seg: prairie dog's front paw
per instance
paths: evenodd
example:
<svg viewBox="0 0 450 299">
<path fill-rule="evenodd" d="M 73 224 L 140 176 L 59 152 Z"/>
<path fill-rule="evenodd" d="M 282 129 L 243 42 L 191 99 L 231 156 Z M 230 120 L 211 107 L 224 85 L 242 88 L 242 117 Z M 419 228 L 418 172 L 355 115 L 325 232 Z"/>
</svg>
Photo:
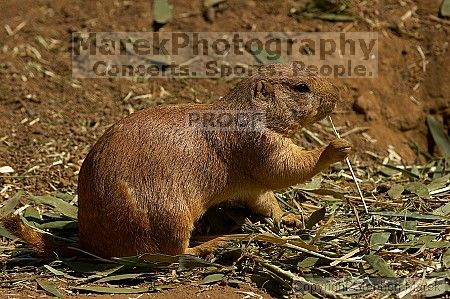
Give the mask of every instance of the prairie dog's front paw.
<svg viewBox="0 0 450 299">
<path fill-rule="evenodd" d="M 326 158 L 330 160 L 335 162 L 343 160 L 349 155 L 352 150 L 352 144 L 348 141 L 344 139 L 338 138 L 333 140 L 332 140 L 326 148 L 324 152 L 326 156 Z"/>
<path fill-rule="evenodd" d="M 281 218 L 281 223 L 289 227 L 303 228 L 303 221 L 302 216 L 291 213 L 288 213 Z"/>
</svg>

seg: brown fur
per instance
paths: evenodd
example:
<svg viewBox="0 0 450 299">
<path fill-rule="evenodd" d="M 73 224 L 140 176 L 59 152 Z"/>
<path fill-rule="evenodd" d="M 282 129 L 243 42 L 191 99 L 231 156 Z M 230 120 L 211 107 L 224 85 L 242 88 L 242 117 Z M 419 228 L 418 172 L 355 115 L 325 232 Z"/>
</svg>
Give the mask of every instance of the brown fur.
<svg viewBox="0 0 450 299">
<path fill-rule="evenodd" d="M 39 256 L 56 256 L 61 255 L 66 256 L 75 255 L 77 252 L 68 248 L 68 244 L 60 242 L 55 240 L 50 236 L 39 232 L 24 224 L 19 216 L 13 215 L 2 219 L 1 221 L 4 227 L 14 235 L 27 242 Z"/>
<path fill-rule="evenodd" d="M 240 201 L 257 213 L 291 225 L 298 225 L 298 218 L 289 215 L 284 217 L 272 190 L 285 188 L 307 180 L 331 164 L 345 158 L 350 151 L 351 145 L 343 139 L 333 140 L 327 147 L 306 151 L 295 145 L 290 138 L 291 134 L 303 126 L 321 119 L 330 113 L 338 99 L 337 89 L 331 84 L 307 70 L 300 70 L 291 65 L 265 66 L 256 74 L 241 81 L 226 96 L 211 104 L 158 106 L 132 114 L 110 127 L 94 146 L 86 158 L 80 171 L 78 188 L 79 202 L 79 237 L 82 248 L 103 257 L 132 255 L 144 253 L 187 254 L 203 255 L 224 244 L 225 239 L 216 239 L 193 248 L 188 248 L 190 235 L 195 223 L 207 209 L 224 201 Z M 208 110 L 240 110 L 263 111 L 266 118 L 263 130 L 249 131 L 212 131 L 185 129 L 188 112 Z M 19 233 L 18 235 L 40 250 L 46 250 L 46 241 L 32 242 Z M 310 92 L 294 90 L 300 82 L 309 86 Z"/>
</svg>

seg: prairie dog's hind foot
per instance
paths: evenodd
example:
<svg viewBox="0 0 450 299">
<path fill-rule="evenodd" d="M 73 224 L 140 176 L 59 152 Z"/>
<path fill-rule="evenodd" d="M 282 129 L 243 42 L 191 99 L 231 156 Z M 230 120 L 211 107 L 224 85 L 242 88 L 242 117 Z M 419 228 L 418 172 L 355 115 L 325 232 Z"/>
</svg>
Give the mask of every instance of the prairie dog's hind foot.
<svg viewBox="0 0 450 299">
<path fill-rule="evenodd" d="M 303 217 L 300 215 L 299 215 L 292 213 L 288 213 L 281 217 L 281 223 L 289 227 L 302 228 L 303 228 Z"/>
<path fill-rule="evenodd" d="M 218 237 L 203 243 L 194 247 L 190 247 L 185 250 L 184 253 L 185 254 L 203 257 L 207 256 L 221 247 L 225 247 L 231 240 L 232 239 L 226 236 L 221 236 L 223 237 Z"/>
</svg>

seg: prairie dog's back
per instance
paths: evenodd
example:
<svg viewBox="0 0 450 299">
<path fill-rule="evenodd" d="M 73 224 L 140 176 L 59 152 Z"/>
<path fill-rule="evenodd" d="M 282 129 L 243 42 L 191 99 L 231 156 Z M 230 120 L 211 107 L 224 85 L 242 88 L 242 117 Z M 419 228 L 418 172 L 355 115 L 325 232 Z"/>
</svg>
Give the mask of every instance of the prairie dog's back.
<svg viewBox="0 0 450 299">
<path fill-rule="evenodd" d="M 127 236 L 125 232 L 120 234 L 120 227 L 131 221 L 133 227 L 126 228 L 127 231 L 139 231 L 139 225 L 144 230 L 152 230 L 163 238 L 166 229 L 171 227 L 173 222 L 185 217 L 192 219 L 198 218 L 204 211 L 202 199 L 209 200 L 214 197 L 225 184 L 226 174 L 202 132 L 186 128 L 186 113 L 194 109 L 192 105 L 152 107 L 129 116 L 110 127 L 94 146 L 86 158 L 80 171 L 78 188 L 79 202 L 79 218 L 80 240 L 85 247 L 98 251 L 99 244 L 105 245 L 111 242 L 110 237 L 111 226 L 118 230 L 118 235 Z M 124 254 L 137 254 L 137 249 L 128 250 L 124 248 Z M 209 105 L 195 105 L 195 109 L 210 109 Z M 159 251 L 150 247 L 149 252 Z M 118 216 L 111 217 L 112 213 Z M 191 222 L 186 220 L 186 225 Z M 107 251 L 103 255 L 109 255 Z"/>
</svg>

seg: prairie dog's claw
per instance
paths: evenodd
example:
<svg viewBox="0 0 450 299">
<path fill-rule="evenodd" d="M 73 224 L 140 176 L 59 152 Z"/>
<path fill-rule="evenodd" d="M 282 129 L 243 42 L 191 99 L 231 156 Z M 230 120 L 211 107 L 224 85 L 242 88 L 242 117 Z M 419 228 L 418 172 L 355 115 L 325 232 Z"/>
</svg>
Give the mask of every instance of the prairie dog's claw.
<svg viewBox="0 0 450 299">
<path fill-rule="evenodd" d="M 352 144 L 348 141 L 344 139 L 338 138 L 333 140 L 332 140 L 327 147 L 326 146 L 325 152 L 328 158 L 334 161 L 339 161 L 344 159 L 351 153 L 352 149 Z"/>
<path fill-rule="evenodd" d="M 302 228 L 303 226 L 302 216 L 291 213 L 287 214 L 281 218 L 281 222 L 285 225 L 291 227 Z"/>
</svg>

